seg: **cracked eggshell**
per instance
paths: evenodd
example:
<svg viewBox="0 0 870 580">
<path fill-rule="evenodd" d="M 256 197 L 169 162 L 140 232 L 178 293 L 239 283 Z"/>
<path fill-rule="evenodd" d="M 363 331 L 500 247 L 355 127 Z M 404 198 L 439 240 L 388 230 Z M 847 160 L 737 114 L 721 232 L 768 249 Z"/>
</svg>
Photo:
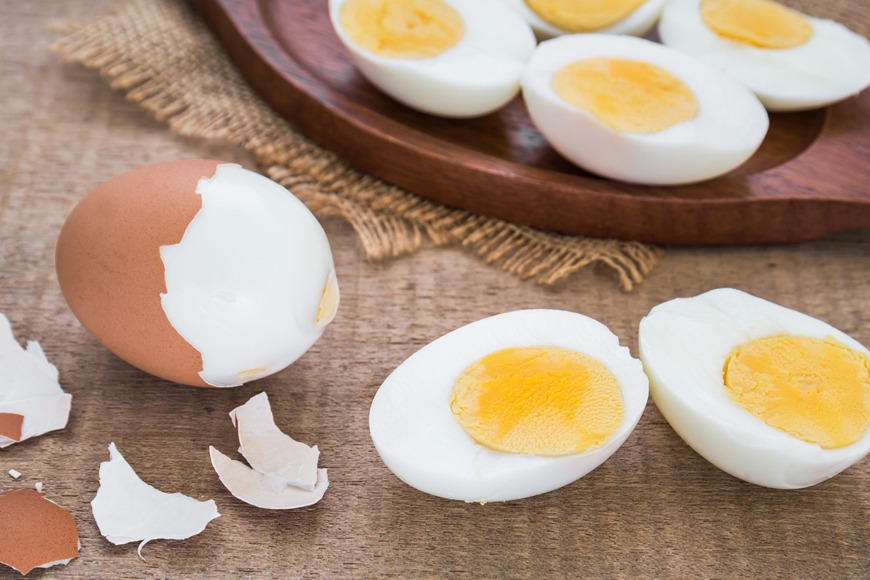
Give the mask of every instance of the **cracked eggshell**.
<svg viewBox="0 0 870 580">
<path fill-rule="evenodd" d="M 280 371 L 301 356 L 317 339 L 333 317 L 338 303 L 338 290 L 328 241 L 318 222 L 299 200 L 274 181 L 238 166 L 211 160 L 182 160 L 141 168 L 114 178 L 96 188 L 77 205 L 62 228 L 57 245 L 57 276 L 66 301 L 85 328 L 113 353 L 142 370 L 171 381 L 194 386 L 233 386 Z"/>
<path fill-rule="evenodd" d="M 60 564 L 67 564 L 70 560 L 79 556 L 79 538 L 76 524 L 70 512 L 44 497 L 42 493 L 27 488 L 0 493 L 0 562 L 9 566 L 25 575 L 35 568 L 45 568 Z"/>
</svg>

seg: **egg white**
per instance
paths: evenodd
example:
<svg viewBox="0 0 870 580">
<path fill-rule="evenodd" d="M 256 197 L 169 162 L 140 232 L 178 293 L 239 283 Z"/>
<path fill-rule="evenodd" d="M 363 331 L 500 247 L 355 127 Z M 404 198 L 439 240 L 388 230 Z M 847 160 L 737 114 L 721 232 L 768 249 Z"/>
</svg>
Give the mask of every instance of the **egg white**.
<svg viewBox="0 0 870 580">
<path fill-rule="evenodd" d="M 719 468 L 745 481 L 772 488 L 793 489 L 814 485 L 831 477 L 860 460 L 870 451 L 870 431 L 858 442 L 841 448 L 825 449 L 816 444 L 803 441 L 769 425 L 733 401 L 724 386 L 723 371 L 727 358 L 734 348 L 756 339 L 779 335 L 805 336 L 821 339 L 831 337 L 848 347 L 868 355 L 868 350 L 849 336 L 822 321 L 734 289 L 725 288 L 713 290 L 692 298 L 675 299 L 656 306 L 640 323 L 639 341 L 640 353 L 656 405 L 670 424 L 689 446 Z"/>
<path fill-rule="evenodd" d="M 595 33 L 614 34 L 622 34 L 638 36 L 644 36 L 653 28 L 665 4 L 665 0 L 647 0 L 624 18 L 611 26 L 594 31 Z M 530 25 L 539 38 L 544 39 L 573 33 L 548 23 L 526 4 L 525 0 L 502 0 L 521 15 Z"/>
<path fill-rule="evenodd" d="M 475 502 L 508 501 L 548 492 L 573 482 L 601 464 L 621 446 L 638 422 L 648 399 L 648 383 L 640 364 L 603 324 L 580 314 L 555 310 L 523 310 L 501 314 L 466 325 L 437 339 L 408 358 L 384 381 L 373 400 L 370 413 L 370 432 L 377 451 L 389 469 L 410 486 L 438 497 Z M 461 426 L 450 410 L 450 399 L 455 380 L 466 367 L 486 355 L 507 348 L 538 345 L 565 347 L 597 359 L 617 378 L 624 400 L 624 417 L 618 429 L 606 443 L 597 449 L 575 455 L 551 457 L 509 453 L 492 450 L 474 441 Z"/>
<path fill-rule="evenodd" d="M 465 33 L 458 43 L 446 51 L 433 57 L 416 59 L 389 58 L 375 54 L 359 46 L 346 34 L 341 25 L 339 15 L 341 8 L 348 0 L 330 0 L 329 7 L 332 24 L 341 41 L 350 52 L 358 69 L 375 86 L 398 101 L 414 109 L 437 116 L 460 118 L 481 116 L 497 110 L 515 97 L 519 90 L 519 80 L 523 69 L 535 46 L 535 37 L 528 24 L 499 0 L 443 0 L 459 13 L 464 22 Z"/>
<path fill-rule="evenodd" d="M 797 47 L 784 49 L 764 49 L 720 37 L 706 26 L 700 14 L 700 0 L 673 0 L 665 8 L 658 26 L 659 35 L 663 43 L 705 60 L 749 87 L 770 111 L 796 111 L 821 107 L 847 98 L 870 86 L 870 41 L 836 22 L 805 16 L 813 31 L 811 38 Z"/>
<path fill-rule="evenodd" d="M 592 172 L 621 181 L 650 184 L 678 184 L 699 181 L 720 175 L 740 165 L 756 151 L 766 134 L 769 122 L 765 109 L 754 95 L 743 86 L 706 64 L 680 52 L 643 39 L 623 36 L 587 34 L 564 36 L 541 43 L 530 60 L 522 80 L 523 96 L 533 122 L 553 147 L 570 161 Z M 595 57 L 626 58 L 656 65 L 682 80 L 696 96 L 699 108 L 697 116 L 655 133 L 629 133 L 617 131 L 589 112 L 569 104 L 556 93 L 552 86 L 553 75 L 571 62 Z"/>
</svg>

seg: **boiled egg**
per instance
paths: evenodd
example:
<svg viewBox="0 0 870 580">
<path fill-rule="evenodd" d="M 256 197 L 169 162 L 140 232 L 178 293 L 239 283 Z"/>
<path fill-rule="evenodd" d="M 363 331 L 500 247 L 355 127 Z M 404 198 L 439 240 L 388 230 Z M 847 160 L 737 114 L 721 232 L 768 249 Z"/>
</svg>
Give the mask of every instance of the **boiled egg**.
<svg viewBox="0 0 870 580">
<path fill-rule="evenodd" d="M 569 484 L 596 468 L 618 449 L 636 426 L 648 399 L 648 383 L 640 364 L 603 324 L 580 314 L 555 310 L 520 310 L 483 319 L 450 332 L 416 352 L 389 375 L 375 395 L 370 412 L 370 431 L 376 449 L 388 468 L 411 487 L 440 497 L 475 502 L 508 501 L 541 494 Z"/>
<path fill-rule="evenodd" d="M 303 203 L 278 183 L 237 165 L 208 160 L 182 160 L 140 168 L 113 178 L 88 193 L 71 212 L 59 234 L 56 256 L 57 275 L 65 300 L 84 327 L 108 349 L 137 368 L 171 381 L 194 386 L 233 387 L 281 371 L 309 349 L 335 315 L 339 294 L 330 246 L 322 227 Z"/>
<path fill-rule="evenodd" d="M 626 34 L 640 36 L 647 34 L 655 24 L 666 1 L 664 0 L 503 0 L 526 19 L 540 38 L 548 38 L 565 34 L 580 33 L 591 33 Z"/>
<path fill-rule="evenodd" d="M 855 95 L 870 85 L 870 42 L 839 23 L 807 16 L 772 0 L 672 0 L 664 10 L 659 26 L 659 35 L 665 44 L 692 54 L 707 61 L 748 86 L 770 111 L 794 111 L 821 107 Z"/>
<path fill-rule="evenodd" d="M 581 167 L 597 174 L 622 181 L 650 184 L 679 184 L 704 180 L 723 174 L 740 165 L 756 151 L 766 134 L 769 122 L 765 109 L 750 91 L 705 63 L 677 51 L 643 39 L 623 36 L 591 34 L 564 36 L 541 43 L 531 59 L 522 80 L 523 96 L 533 122 L 553 147 L 566 158 Z"/>
<path fill-rule="evenodd" d="M 657 306 L 641 321 L 639 334 L 640 352 L 656 406 L 685 442 L 714 465 L 736 477 L 763 486 L 786 489 L 803 488 L 824 481 L 859 461 L 870 449 L 870 351 L 844 333 L 819 320 L 734 289 L 716 289 L 692 298 L 675 299 Z"/>
<path fill-rule="evenodd" d="M 518 93 L 522 71 L 535 46 L 534 34 L 523 19 L 498 0 L 329 0 L 331 23 L 362 74 L 379 89 L 409 107 L 434 115 L 459 118 L 485 115 L 502 107 Z"/>
</svg>

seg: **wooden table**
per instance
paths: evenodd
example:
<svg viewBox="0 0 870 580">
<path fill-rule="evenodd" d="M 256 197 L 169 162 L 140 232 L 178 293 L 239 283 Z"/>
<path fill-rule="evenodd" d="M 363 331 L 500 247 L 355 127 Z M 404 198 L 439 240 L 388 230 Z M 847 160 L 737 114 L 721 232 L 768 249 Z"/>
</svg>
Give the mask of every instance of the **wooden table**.
<svg viewBox="0 0 870 580">
<path fill-rule="evenodd" d="M 47 27 L 54 19 L 92 17 L 109 0 L 0 0 L 0 305 L 19 339 L 37 339 L 60 371 L 62 386 L 74 396 L 68 429 L 0 451 L 0 492 L 44 482 L 46 495 L 72 511 L 81 535 L 81 558 L 33 577 L 115 578 L 126 577 L 472 576 L 866 577 L 870 571 L 870 459 L 823 484 L 803 491 L 775 491 L 740 482 L 709 464 L 678 439 L 651 402 L 632 437 L 610 460 L 582 480 L 553 493 L 507 504 L 468 505 L 427 496 L 403 484 L 380 462 L 368 434 L 368 407 L 381 381 L 407 356 L 452 328 L 501 311 L 531 307 L 560 308 L 584 313 L 605 322 L 636 354 L 638 322 L 655 303 L 721 286 L 734 286 L 825 320 L 870 345 L 870 231 L 797 246 L 669 249 L 658 267 L 633 294 L 622 293 L 607 271 L 590 269 L 552 290 L 513 278 L 456 249 L 430 249 L 392 263 L 367 263 L 350 226 L 331 219 L 324 223 L 334 251 L 342 293 L 339 316 L 312 350 L 285 372 L 235 390 L 199 390 L 174 386 L 139 372 L 111 355 L 86 333 L 65 306 L 54 275 L 54 241 L 65 216 L 86 192 L 109 177 L 141 165 L 185 157 L 212 157 L 252 164 L 250 158 L 236 148 L 179 138 L 108 88 L 94 72 L 59 64 L 47 47 L 57 34 Z M 224 489 L 207 461 L 210 443 L 229 453 L 238 445 L 227 412 L 263 389 L 270 394 L 278 424 L 299 440 L 318 444 L 332 484 L 321 504 L 292 512 L 266 512 L 240 503 Z M 144 548 L 145 563 L 137 558 L 134 545 L 115 547 L 100 536 L 89 506 L 98 486 L 98 468 L 113 440 L 143 479 L 161 489 L 215 500 L 222 515 L 201 534 L 185 542 L 157 541 Z M 5 474 L 12 467 L 24 474 L 17 482 Z M 14 571 L 2 567 L 0 578 L 18 578 Z"/>
</svg>

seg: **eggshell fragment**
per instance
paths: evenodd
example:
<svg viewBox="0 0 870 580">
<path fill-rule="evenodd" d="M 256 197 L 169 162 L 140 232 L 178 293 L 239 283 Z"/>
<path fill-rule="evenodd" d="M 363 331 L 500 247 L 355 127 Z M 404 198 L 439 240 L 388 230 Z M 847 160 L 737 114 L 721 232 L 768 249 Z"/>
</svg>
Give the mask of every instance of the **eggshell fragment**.
<svg viewBox="0 0 870 580">
<path fill-rule="evenodd" d="M 18 471 L 15 469 L 11 469 L 7 472 L 12 478 L 16 480 L 20 478 L 22 474 Z"/>
<path fill-rule="evenodd" d="M 74 520 L 69 512 L 51 501 L 44 498 L 43 494 L 28 488 L 0 493 L 0 562 L 9 566 L 25 575 L 35 568 L 45 568 L 60 564 L 67 564 L 70 560 L 79 556 L 79 544 L 77 528 Z"/>
<path fill-rule="evenodd" d="M 142 481 L 116 448 L 113 442 L 109 446 L 110 460 L 100 465 L 100 487 L 95 498 L 91 502 L 93 514 L 101 534 L 114 544 L 119 545 L 137 541 L 141 542 L 137 551 L 140 557 L 142 548 L 149 542 L 156 539 L 168 539 L 183 540 L 198 534 L 203 531 L 209 522 L 220 515 L 213 500 L 202 502 L 179 493 L 170 494 L 162 492 Z"/>
<path fill-rule="evenodd" d="M 230 459 L 210 445 L 209 450 L 212 464 L 221 481 L 233 496 L 248 504 L 264 509 L 293 509 L 311 505 L 321 500 L 328 486 L 327 469 L 318 469 L 316 485 L 311 491 L 289 485 L 274 475 L 260 473 L 238 461 Z"/>
<path fill-rule="evenodd" d="M 263 392 L 253 397 L 245 404 L 230 412 L 230 416 L 237 429 L 240 443 L 239 451 L 253 468 L 262 474 L 274 476 L 286 484 L 310 491 L 314 491 L 318 476 L 317 464 L 319 457 L 319 451 L 316 446 L 312 447 L 296 441 L 279 430 L 274 421 L 267 394 Z"/>
<path fill-rule="evenodd" d="M 47 359 L 38 342 L 29 340 L 26 348 L 22 348 L 14 338 L 8 319 L 0 313 L 0 448 L 55 430 L 62 429 L 67 425 L 71 403 L 71 395 L 63 392 L 58 382 L 58 371 Z"/>
</svg>

